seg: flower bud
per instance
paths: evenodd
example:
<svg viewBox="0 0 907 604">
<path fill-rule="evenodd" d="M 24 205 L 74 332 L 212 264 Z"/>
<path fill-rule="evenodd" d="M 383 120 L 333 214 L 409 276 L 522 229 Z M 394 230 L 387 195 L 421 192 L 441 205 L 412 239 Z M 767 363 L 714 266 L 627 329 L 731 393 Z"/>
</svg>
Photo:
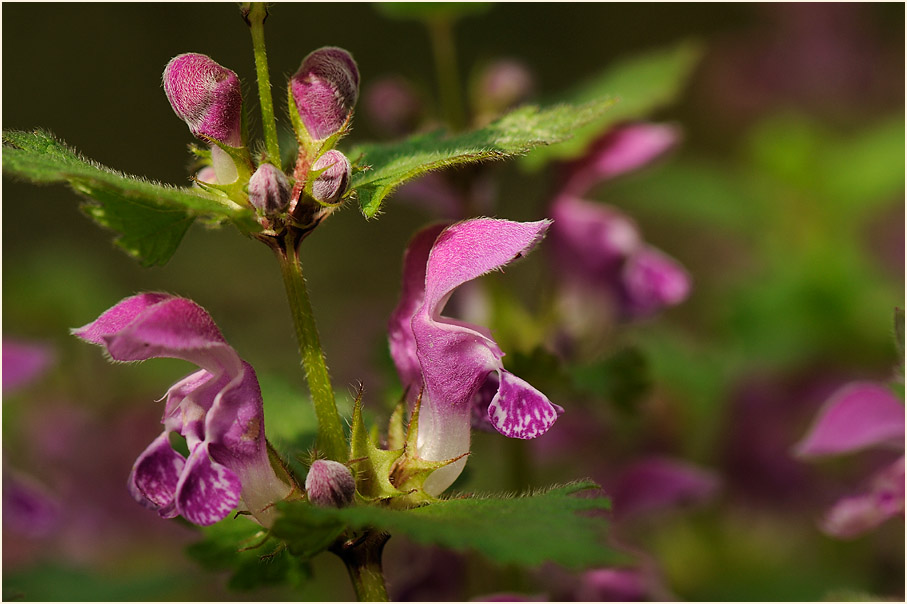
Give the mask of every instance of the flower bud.
<svg viewBox="0 0 907 604">
<path fill-rule="evenodd" d="M 355 480 L 349 468 L 341 463 L 329 460 L 316 460 L 312 464 L 305 480 L 305 487 L 308 498 L 313 504 L 323 507 L 344 507 L 352 502 L 356 489 Z"/>
<path fill-rule="evenodd" d="M 303 61 L 299 69 L 290 80 L 290 89 L 300 118 L 311 139 L 321 141 L 339 132 L 344 126 L 351 115 L 358 96 L 359 80 L 358 68 L 350 53 L 338 47 L 324 47 L 309 54 Z"/>
<path fill-rule="evenodd" d="M 285 210 L 289 203 L 290 193 L 290 188 L 288 180 L 285 174 L 273 165 L 269 163 L 262 163 L 250 179 L 248 185 L 249 200 L 254 207 L 265 214 L 274 214 Z"/>
<path fill-rule="evenodd" d="M 325 170 L 314 178 L 311 184 L 311 196 L 318 202 L 328 204 L 336 203 L 348 189 L 352 171 L 351 164 L 344 154 L 336 150 L 329 150 L 319 157 L 312 166 L 313 171 Z"/>
<path fill-rule="evenodd" d="M 233 71 L 223 67 L 205 55 L 194 53 L 186 53 L 173 58 L 167 65 L 163 74 L 163 83 L 166 95 L 176 114 L 187 123 L 194 136 L 204 139 L 211 139 L 231 147 L 242 147 L 241 125 L 242 121 L 242 97 L 239 79 Z"/>
</svg>

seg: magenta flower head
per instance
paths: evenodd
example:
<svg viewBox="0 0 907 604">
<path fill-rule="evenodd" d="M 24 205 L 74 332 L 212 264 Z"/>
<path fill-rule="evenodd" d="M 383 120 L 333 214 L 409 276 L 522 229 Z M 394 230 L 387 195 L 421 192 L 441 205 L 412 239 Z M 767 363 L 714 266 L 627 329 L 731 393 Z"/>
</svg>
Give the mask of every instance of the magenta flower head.
<svg viewBox="0 0 907 604">
<path fill-rule="evenodd" d="M 186 53 L 173 58 L 167 65 L 163 74 L 163 83 L 166 95 L 175 113 L 186 122 L 193 135 L 206 141 L 213 140 L 231 147 L 242 147 L 241 129 L 242 119 L 242 97 L 239 79 L 233 71 L 223 67 L 208 56 L 196 53 Z"/>
<path fill-rule="evenodd" d="M 641 168 L 654 161 L 676 146 L 680 139 L 680 132 L 675 126 L 664 124 L 634 123 L 613 128 L 594 142 L 584 156 L 567 167 L 568 177 L 562 192 L 580 195 L 587 193 L 592 187 L 601 182 Z"/>
<path fill-rule="evenodd" d="M 343 130 L 351 117 L 358 95 L 360 78 L 358 68 L 350 53 L 338 47 L 325 47 L 314 51 L 304 58 L 300 67 L 290 80 L 290 92 L 303 126 L 312 140 L 321 141 Z"/>
<path fill-rule="evenodd" d="M 355 480 L 349 468 L 343 464 L 332 460 L 316 460 L 312 464 L 305 480 L 305 487 L 308 498 L 313 504 L 324 507 L 345 507 L 353 501 L 356 489 Z"/>
<path fill-rule="evenodd" d="M 870 382 L 857 382 L 846 385 L 836 392 L 824 406 L 807 435 L 795 448 L 795 455 L 808 458 L 851 453 L 871 447 L 880 447 L 903 451 L 905 434 L 905 409 L 903 403 L 885 386 Z M 905 461 L 903 456 L 870 477 L 867 492 L 839 500 L 827 514 L 821 524 L 822 530 L 833 537 L 852 538 L 874 529 L 890 518 L 903 515 L 905 508 Z"/>
<path fill-rule="evenodd" d="M 411 402 L 421 395 L 417 442 L 417 455 L 425 460 L 440 461 L 453 459 L 468 453 L 474 403 L 489 400 L 487 408 L 480 411 L 496 430 L 509 437 L 527 439 L 536 437 L 547 431 L 563 410 L 526 382 L 504 369 L 501 359 L 504 355 L 486 328 L 440 316 L 445 304 L 456 288 L 529 252 L 542 239 L 551 221 L 524 223 L 482 218 L 458 223 L 448 227 L 432 226 L 417 234 L 409 245 L 404 260 L 403 295 L 390 320 L 389 335 L 391 353 Z M 453 483 L 465 464 L 464 459 L 435 470 L 425 481 L 424 490 L 431 495 L 437 495 Z M 496 391 L 491 399 L 475 396 L 488 380 L 496 380 Z"/>
<path fill-rule="evenodd" d="M 291 189 L 286 175 L 272 164 L 268 163 L 262 163 L 251 177 L 248 184 L 249 201 L 255 208 L 267 215 L 278 213 L 286 209 L 290 200 Z"/>
<path fill-rule="evenodd" d="M 324 204 L 336 204 L 348 190 L 351 177 L 352 169 L 350 162 L 344 154 L 336 150 L 329 150 L 320 156 L 312 165 L 312 171 L 317 173 L 311 183 L 311 196 L 317 201 Z"/>
<path fill-rule="evenodd" d="M 279 478 L 270 464 L 265 438 L 262 397 L 255 372 L 227 343 L 208 313 L 190 300 L 160 293 L 147 293 L 124 299 L 93 322 L 72 332 L 81 339 L 104 347 L 112 359 L 118 361 L 138 361 L 161 357 L 182 359 L 199 366 L 200 370 L 179 381 L 169 389 L 163 417 L 164 431 L 136 460 L 128 482 L 129 491 L 138 502 L 167 518 L 179 515 L 196 524 L 210 525 L 224 518 L 236 507 L 247 510 L 264 526 L 270 526 L 275 513 L 272 504 L 285 498 L 291 492 L 291 486 Z M 169 437 L 173 431 L 185 438 L 189 449 L 188 460 L 171 448 Z"/>
</svg>

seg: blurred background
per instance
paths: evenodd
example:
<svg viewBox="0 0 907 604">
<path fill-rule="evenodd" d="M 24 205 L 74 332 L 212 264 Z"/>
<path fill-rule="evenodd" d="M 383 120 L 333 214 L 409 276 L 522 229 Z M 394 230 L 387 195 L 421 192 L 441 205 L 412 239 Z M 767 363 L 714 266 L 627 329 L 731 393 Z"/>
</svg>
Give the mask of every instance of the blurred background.
<svg viewBox="0 0 907 604">
<path fill-rule="evenodd" d="M 693 281 L 688 300 L 654 317 L 614 327 L 603 346 L 566 364 L 527 332 L 538 323 L 549 294 L 548 259 L 542 249 L 488 283 L 513 295 L 515 310 L 492 312 L 490 321 L 512 368 L 568 410 L 548 436 L 528 445 L 480 433 L 459 489 L 505 491 L 592 476 L 614 494 L 633 462 L 653 458 L 682 460 L 709 485 L 665 508 L 616 523 L 623 543 L 637 553 L 658 586 L 643 597 L 697 600 L 815 600 L 863 594 L 904 598 L 904 515 L 854 540 L 825 536 L 816 524 L 826 509 L 893 457 L 877 450 L 830 462 L 807 463 L 790 455 L 826 399 L 850 380 L 889 381 L 899 362 L 892 335 L 893 309 L 904 305 L 904 6 L 900 4 L 488 4 L 459 19 L 454 29 L 463 100 L 482 67 L 501 57 L 519 60 L 533 79 L 529 100 L 545 101 L 595 75 L 614 61 L 690 39 L 705 50 L 676 101 L 648 118 L 680 125 L 684 140 L 667 159 L 588 194 L 632 216 L 646 240 L 684 264 Z M 208 310 L 236 349 L 262 378 L 269 437 L 288 450 L 313 426 L 279 271 L 267 248 L 231 229 L 209 230 L 195 224 L 167 266 L 143 270 L 78 210 L 79 198 L 64 186 L 38 187 L 3 178 L 4 495 L 3 599 L 126 600 L 351 599 L 343 565 L 328 554 L 316 561 L 313 581 L 300 574 L 286 587 L 231 592 L 225 574 L 206 571 L 182 551 L 199 536 L 191 526 L 164 521 L 133 503 L 124 486 L 133 460 L 159 431 L 160 395 L 189 368 L 176 360 L 110 367 L 96 348 L 76 342 L 68 333 L 134 292 L 161 290 L 194 299 Z M 173 113 L 160 86 L 161 71 L 172 56 L 189 51 L 207 54 L 242 77 L 252 133 L 259 133 L 250 34 L 234 6 L 223 4 L 13 4 L 3 5 L 3 129 L 47 128 L 83 154 L 109 167 L 168 183 L 188 184 L 188 130 Z M 327 358 L 337 390 L 350 395 L 361 380 L 375 418 L 385 417 L 400 391 L 384 340 L 387 318 L 397 302 L 402 254 L 410 235 L 439 215 L 427 204 L 390 198 L 381 217 L 367 222 L 352 205 L 332 217 L 305 242 L 303 260 Z M 332 44 L 352 51 L 362 75 L 362 94 L 353 132 L 340 148 L 390 136 L 365 106 L 372 86 L 387 75 L 407 80 L 427 117 L 440 115 L 429 31 L 417 20 L 396 18 L 372 4 L 275 4 L 265 26 L 275 101 L 283 116 L 286 79 L 314 48 Z M 567 599 L 572 584 L 588 580 L 549 569 L 526 573 L 392 539 L 385 559 L 391 593 L 401 599 L 468 599 L 505 591 Z M 556 188 L 557 169 L 529 171 L 521 161 L 490 167 L 495 183 L 492 215 L 521 221 L 542 218 Z M 14 480 L 46 495 L 49 522 L 16 523 L 7 502 Z M 21 384 L 7 384 L 9 342 L 30 347 L 36 377 Z"/>
</svg>

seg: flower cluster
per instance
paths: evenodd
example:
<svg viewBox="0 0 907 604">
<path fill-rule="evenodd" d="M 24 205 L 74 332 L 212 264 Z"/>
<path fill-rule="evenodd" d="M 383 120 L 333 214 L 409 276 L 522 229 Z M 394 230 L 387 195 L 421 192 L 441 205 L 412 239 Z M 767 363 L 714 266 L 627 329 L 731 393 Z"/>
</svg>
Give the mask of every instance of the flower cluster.
<svg viewBox="0 0 907 604">
<path fill-rule="evenodd" d="M 235 202 L 254 208 L 263 226 L 275 233 L 288 224 L 312 225 L 342 201 L 348 192 L 352 166 L 341 152 L 332 148 L 348 129 L 358 97 L 359 73 L 355 61 L 347 51 L 333 46 L 311 52 L 288 83 L 288 103 L 298 143 L 297 160 L 291 176 L 280 170 L 280 158 L 264 156 L 255 161 L 250 154 L 243 125 L 242 96 L 239 80 L 235 73 L 202 54 L 190 53 L 177 56 L 168 63 L 163 74 L 164 90 L 176 114 L 187 123 L 192 134 L 210 146 L 211 172 L 201 171 L 196 179 L 199 184 L 210 191 L 228 196 Z"/>
</svg>

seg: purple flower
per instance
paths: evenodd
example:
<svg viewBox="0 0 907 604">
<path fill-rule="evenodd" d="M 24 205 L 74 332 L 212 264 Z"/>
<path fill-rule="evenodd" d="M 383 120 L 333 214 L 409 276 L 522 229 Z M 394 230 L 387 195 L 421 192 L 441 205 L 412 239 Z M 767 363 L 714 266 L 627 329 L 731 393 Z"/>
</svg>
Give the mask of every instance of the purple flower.
<svg viewBox="0 0 907 604">
<path fill-rule="evenodd" d="M 563 410 L 530 385 L 504 369 L 501 359 L 504 355 L 486 328 L 440 316 L 445 304 L 456 288 L 529 252 L 544 235 L 551 221 L 524 223 L 482 218 L 458 223 L 446 228 L 438 224 L 421 231 L 411 241 L 404 259 L 403 290 L 400 302 L 389 322 L 389 338 L 391 353 L 411 402 L 421 395 L 417 453 L 423 459 L 435 461 L 453 459 L 468 453 L 475 395 L 488 379 L 497 379 L 497 387 L 485 410 L 479 410 L 497 430 L 508 437 L 530 439 L 546 432 Z M 434 472 L 425 482 L 425 491 L 436 496 L 453 483 L 465 463 L 465 458 Z"/>
<path fill-rule="evenodd" d="M 645 317 L 685 300 L 690 291 L 690 277 L 680 264 L 655 248 L 644 243 L 634 222 L 615 208 L 582 199 L 594 185 L 645 165 L 663 154 L 676 144 L 679 134 L 673 126 L 650 124 L 632 124 L 615 128 L 595 142 L 584 157 L 567 166 L 565 184 L 551 205 L 550 214 L 554 220 L 552 243 L 559 274 L 565 284 L 565 314 L 571 315 L 577 328 L 586 323 L 594 324 L 604 308 L 611 307 L 612 314 L 625 319 Z M 595 307 L 590 307 L 589 300 L 593 300 Z"/>
<path fill-rule="evenodd" d="M 712 498 L 718 490 L 719 484 L 718 479 L 713 473 L 679 460 L 653 457 L 638 461 L 626 469 L 614 485 L 613 492 L 615 518 L 622 520 L 632 516 L 647 515 L 683 504 L 702 502 Z"/>
<path fill-rule="evenodd" d="M 50 367 L 54 360 L 54 354 L 48 346 L 38 343 L 4 338 L 2 345 L 2 389 L 6 395 L 31 383 L 41 376 Z"/>
<path fill-rule="evenodd" d="M 52 532 L 58 525 L 61 516 L 59 501 L 42 485 L 32 478 L 14 471 L 4 467 L 2 484 L 3 526 L 16 534 L 32 537 L 42 537 Z"/>
<path fill-rule="evenodd" d="M 373 82 L 366 90 L 364 101 L 366 111 L 375 127 L 383 133 L 390 136 L 399 136 L 407 134 L 415 130 L 421 120 L 423 112 L 423 106 L 418 94 L 409 81 L 399 76 L 388 76 Z"/>
<path fill-rule="evenodd" d="M 836 392 L 824 406 L 807 435 L 795 448 L 795 453 L 802 457 L 815 457 L 850 453 L 871 447 L 883 447 L 904 450 L 905 412 L 903 403 L 885 386 L 870 382 L 856 382 L 847 385 Z M 903 455 L 897 461 L 872 476 L 867 492 L 837 501 L 820 525 L 825 533 L 840 538 L 852 538 L 875 528 L 888 519 L 904 513 L 904 499 L 905 463 Z"/>
<path fill-rule="evenodd" d="M 210 525 L 224 518 L 236 507 L 247 510 L 266 527 L 271 524 L 274 514 L 271 504 L 286 497 L 292 488 L 277 476 L 270 463 L 265 439 L 262 397 L 255 372 L 227 343 L 207 312 L 192 301 L 165 294 L 149 293 L 126 298 L 87 325 L 72 332 L 81 339 L 103 346 L 114 361 L 137 361 L 163 357 L 183 359 L 199 366 L 200 370 L 179 381 L 169 389 L 163 418 L 164 432 L 148 446 L 135 462 L 128 483 L 129 491 L 138 502 L 168 518 L 180 515 L 198 525 Z M 170 435 L 174 432 L 185 437 L 190 453 L 187 460 L 170 446 Z"/>
</svg>

